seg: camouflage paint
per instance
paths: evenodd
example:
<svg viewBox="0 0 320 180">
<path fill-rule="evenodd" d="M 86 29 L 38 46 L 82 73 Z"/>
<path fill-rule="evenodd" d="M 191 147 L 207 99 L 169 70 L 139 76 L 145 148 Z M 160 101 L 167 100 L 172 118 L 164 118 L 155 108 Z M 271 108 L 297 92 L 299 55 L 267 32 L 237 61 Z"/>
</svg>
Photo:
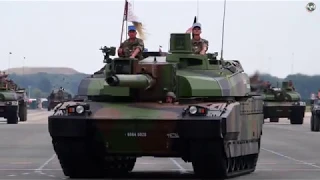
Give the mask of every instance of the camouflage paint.
<svg viewBox="0 0 320 180">
<path fill-rule="evenodd" d="M 100 96 L 99 95 L 103 94 L 108 95 L 108 94 L 116 96 L 129 96 L 129 88 L 125 87 L 110 87 L 106 82 L 104 78 L 89 78 L 89 77 L 82 80 L 79 85 L 77 95 Z"/>
<path fill-rule="evenodd" d="M 6 91 L 0 90 L 0 100 L 3 101 L 16 101 L 17 99 L 17 94 L 13 91 Z"/>
<path fill-rule="evenodd" d="M 297 102 L 301 100 L 301 97 L 299 93 L 297 92 L 292 92 L 281 91 L 277 92 L 274 93 L 282 93 L 286 101 L 293 102 Z M 276 100 L 275 94 L 271 92 L 265 92 L 263 95 L 263 96 L 266 102 L 267 101 L 282 101 L 277 99 Z"/>
<path fill-rule="evenodd" d="M 92 112 L 92 116 L 88 117 L 89 120 L 94 121 L 96 125 L 109 145 L 109 152 L 134 153 L 174 154 L 176 153 L 172 150 L 172 148 L 174 141 L 166 136 L 167 134 L 174 133 L 178 122 L 184 120 L 181 116 L 182 109 L 188 107 L 188 105 L 181 104 L 158 103 L 160 102 L 148 103 L 145 102 L 129 103 L 86 102 L 90 105 L 90 109 Z M 241 103 L 242 107 L 241 107 L 239 102 L 232 103 L 228 105 L 225 103 L 196 103 L 199 105 L 215 107 L 217 113 L 217 117 L 226 121 L 226 137 L 235 140 L 248 140 L 260 138 L 262 129 L 262 121 L 258 121 L 263 117 L 262 110 L 262 98 L 259 103 L 253 105 L 252 101 Z M 147 137 L 134 137 L 128 138 L 125 134 L 132 132 L 139 132 L 147 134 Z M 236 156 L 244 152 L 231 151 L 231 155 Z M 156 145 L 150 146 L 154 141 L 158 142 Z M 247 111 L 254 108 L 255 112 Z M 245 151 L 252 151 L 254 150 L 249 148 Z M 236 134 L 236 136 L 231 138 L 232 134 Z M 207 117 L 208 121 L 213 119 Z M 60 109 L 66 108 L 63 105 Z M 218 83 L 216 88 L 220 87 Z M 221 113 L 224 109 L 225 113 Z M 116 139 L 112 137 L 117 137 Z"/>
<path fill-rule="evenodd" d="M 94 123 L 110 146 L 109 152 L 134 153 L 174 154 L 177 152 L 172 151 L 172 148 L 174 141 L 166 136 L 169 134 L 176 132 L 177 123 L 181 122 L 185 119 L 181 115 L 182 109 L 189 105 L 185 105 L 162 103 L 108 103 L 86 102 L 90 105 L 90 109 L 92 112 L 92 116 L 88 117 L 88 120 L 96 122 Z M 256 110 L 257 114 L 244 110 L 255 106 L 254 104 L 250 104 L 250 101 L 242 103 L 242 110 L 239 102 L 232 103 L 228 105 L 225 103 L 201 103 L 197 104 L 205 107 L 210 106 L 217 111 L 217 116 L 220 120 L 225 118 L 227 135 L 234 133 L 238 134 L 236 140 L 248 140 L 260 138 L 262 129 L 261 126 L 262 121 L 257 120 L 263 118 L 262 109 L 262 105 L 257 104 Z M 124 135 L 131 132 L 136 132 L 145 133 L 147 137 L 128 137 Z M 76 105 L 76 103 L 67 103 L 60 107 L 60 109 L 66 108 L 66 105 Z M 207 117 L 201 117 L 202 121 L 209 121 L 213 118 Z M 219 112 L 224 109 L 227 110 L 223 113 Z M 235 155 L 241 152 L 231 152 Z M 250 131 L 246 130 L 250 127 Z M 250 148 L 246 150 L 250 152 Z M 157 141 L 157 144 L 152 143 Z"/>
<path fill-rule="evenodd" d="M 188 138 L 199 139 L 206 139 L 211 138 L 200 134 L 208 128 L 217 127 L 217 132 L 209 131 L 217 138 L 222 138 L 226 142 L 230 142 L 230 147 L 225 148 L 226 153 L 232 157 L 258 153 L 258 142 L 261 138 L 263 118 L 263 99 L 259 96 L 251 96 L 249 76 L 244 72 L 239 61 L 232 60 L 219 62 L 220 64 L 210 64 L 207 56 L 190 54 L 181 49 L 174 52 L 171 46 L 171 53 L 164 57 L 151 56 L 139 61 L 128 58 L 116 58 L 112 61 L 113 65 L 120 61 L 127 62 L 126 72 L 122 69 L 117 72 L 106 72 L 104 77 L 96 78 L 88 77 L 81 82 L 78 91 L 80 95 L 96 96 L 97 100 L 83 102 L 90 105 L 91 115 L 84 117 L 75 117 L 71 115 L 66 115 L 62 112 L 68 106 L 76 106 L 77 102 L 65 102 L 54 115 L 49 117 L 53 123 L 56 119 L 65 120 L 70 119 L 75 123 L 80 119 L 93 123 L 106 142 L 109 152 L 122 153 L 160 154 L 169 156 L 175 153 L 173 146 L 179 137 L 173 139 L 167 135 L 175 132 L 184 124 L 188 124 Z M 205 107 L 212 114 L 201 116 L 182 115 L 184 110 L 190 105 Z M 106 84 L 106 79 L 112 77 L 118 78 L 124 87 L 120 87 L 112 83 Z M 134 102 L 127 100 L 123 103 L 117 100 L 117 96 L 123 96 L 129 98 L 140 98 Z M 167 92 L 175 94 L 177 102 L 166 102 Z M 156 83 L 150 83 L 150 88 L 146 89 L 144 83 L 147 76 L 151 76 Z M 204 102 L 203 100 L 193 101 L 192 98 L 211 98 L 210 102 Z M 189 98 L 189 102 L 183 104 L 178 102 L 183 98 Z M 221 63 L 227 63 L 234 69 L 227 69 Z M 114 97 L 114 101 L 102 99 L 110 96 Z M 129 133 L 137 133 L 132 137 Z M 136 86 L 143 82 L 143 86 Z M 222 131 L 220 135 L 215 134 Z M 240 143 L 245 141 L 249 143 Z"/>
<path fill-rule="evenodd" d="M 184 70 L 177 70 L 176 73 L 177 77 L 181 83 L 182 90 L 180 92 L 182 96 L 197 96 L 201 97 L 206 96 L 241 96 L 250 92 L 250 86 L 248 76 L 243 74 L 240 74 L 236 76 L 216 77 L 218 72 L 210 71 L 209 70 L 207 74 L 205 71 L 193 70 L 186 71 Z M 104 82 L 106 81 L 102 78 L 87 78 L 82 81 L 78 89 L 78 95 L 86 95 L 95 96 L 103 94 L 107 94 L 115 96 L 129 96 L 129 87 L 111 87 Z M 143 64 L 145 62 L 141 61 L 142 62 L 138 64 Z M 158 64 L 165 64 L 161 62 Z M 168 78 L 162 78 L 166 80 Z M 155 65 L 159 62 L 157 62 L 156 61 Z M 166 73 L 165 68 L 164 73 Z M 205 86 L 202 85 L 205 84 Z"/>
<path fill-rule="evenodd" d="M 25 90 L 20 88 L 19 88 L 17 84 L 15 82 L 8 78 L 8 76 L 9 74 L 2 73 L 4 74 L 0 74 L 0 101 L 16 101 L 18 98 L 16 91 L 20 91 Z"/>
</svg>

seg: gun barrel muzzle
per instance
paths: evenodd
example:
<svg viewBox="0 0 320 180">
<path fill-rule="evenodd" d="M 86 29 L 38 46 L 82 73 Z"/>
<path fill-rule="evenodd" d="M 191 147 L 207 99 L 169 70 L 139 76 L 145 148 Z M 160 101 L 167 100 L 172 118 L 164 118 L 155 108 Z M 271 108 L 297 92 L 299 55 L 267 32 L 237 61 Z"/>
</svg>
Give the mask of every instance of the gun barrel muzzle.
<svg viewBox="0 0 320 180">
<path fill-rule="evenodd" d="M 127 74 L 122 74 L 120 75 L 113 75 L 106 78 L 106 81 L 109 86 L 127 87 L 132 88 L 142 88 L 146 89 L 151 87 L 155 82 L 153 78 L 150 76 L 146 74 L 131 74 L 125 75 Z"/>
</svg>

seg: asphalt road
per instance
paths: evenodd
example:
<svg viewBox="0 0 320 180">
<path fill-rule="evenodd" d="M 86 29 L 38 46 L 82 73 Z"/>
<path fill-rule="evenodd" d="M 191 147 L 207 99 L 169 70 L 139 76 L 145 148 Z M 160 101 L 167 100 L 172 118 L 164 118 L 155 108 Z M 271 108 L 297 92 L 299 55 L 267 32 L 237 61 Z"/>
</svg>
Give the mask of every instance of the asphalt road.
<svg viewBox="0 0 320 180">
<path fill-rule="evenodd" d="M 287 119 L 283 119 L 279 124 L 269 123 L 265 123 L 262 144 L 262 148 L 258 164 L 257 169 L 254 173 L 233 179 L 239 180 L 242 179 L 263 180 L 306 179 L 320 179 L 320 133 L 310 131 L 310 123 L 308 117 L 303 125 L 290 125 Z M 9 125 L 0 121 L 0 179 L 67 179 L 62 173 L 61 168 L 52 148 L 47 128 L 47 117 L 50 112 L 38 110 L 29 110 L 28 122 L 23 122 L 16 125 Z M 142 158 L 138 160 L 132 175 L 129 179 L 193 179 L 191 165 L 184 163 L 181 159 L 163 158 Z"/>
</svg>

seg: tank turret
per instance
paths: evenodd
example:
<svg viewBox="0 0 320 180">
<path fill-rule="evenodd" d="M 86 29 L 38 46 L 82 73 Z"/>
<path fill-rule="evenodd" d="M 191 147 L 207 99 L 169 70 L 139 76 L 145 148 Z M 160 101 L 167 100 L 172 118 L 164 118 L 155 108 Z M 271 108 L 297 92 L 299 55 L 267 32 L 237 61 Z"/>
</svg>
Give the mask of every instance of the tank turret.
<svg viewBox="0 0 320 180">
<path fill-rule="evenodd" d="M 60 103 L 71 100 L 72 99 L 72 95 L 63 88 L 64 87 L 59 87 L 58 89 L 54 89 L 47 98 L 48 100 L 48 108 L 47 106 L 48 111 L 49 111 L 54 108 L 54 107 Z"/>
<path fill-rule="evenodd" d="M 123 96 L 139 98 L 141 100 L 162 100 L 169 91 L 184 98 L 199 97 L 214 97 L 218 98 L 229 97 L 242 97 L 246 96 L 251 92 L 249 78 L 247 74 L 245 74 L 240 62 L 236 60 L 217 60 L 217 53 L 212 53 L 208 55 L 193 54 L 191 46 L 191 34 L 177 33 L 170 36 L 170 48 L 169 53 L 164 57 L 161 52 L 144 52 L 144 59 L 141 60 L 128 58 L 114 58 L 111 62 L 107 63 L 107 67 L 105 73 L 105 79 L 99 78 L 87 78 L 82 81 L 78 89 L 78 94 L 92 97 L 113 96 L 111 97 Z"/>
<path fill-rule="evenodd" d="M 13 90 L 15 91 L 19 89 L 19 86 L 12 80 L 8 78 L 8 75 L 10 74 L 6 74 L 4 71 L 1 75 L 0 73 L 0 89 L 5 90 L 5 89 L 9 90 Z"/>
<path fill-rule="evenodd" d="M 0 71 L 0 86 L 2 87 L 6 84 L 8 76 L 9 75 L 4 73 L 6 72 L 1 73 Z"/>
</svg>

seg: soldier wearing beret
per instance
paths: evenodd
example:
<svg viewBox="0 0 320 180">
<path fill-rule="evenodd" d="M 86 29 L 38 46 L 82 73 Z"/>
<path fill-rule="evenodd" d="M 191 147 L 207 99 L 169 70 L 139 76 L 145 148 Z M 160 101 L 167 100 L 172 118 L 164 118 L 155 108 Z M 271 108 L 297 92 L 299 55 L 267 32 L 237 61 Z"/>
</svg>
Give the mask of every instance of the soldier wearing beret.
<svg viewBox="0 0 320 180">
<path fill-rule="evenodd" d="M 136 27 L 134 26 L 129 26 L 128 29 L 128 33 L 129 39 L 126 40 L 122 43 L 121 44 L 118 50 L 118 55 L 119 57 L 134 58 L 142 59 L 142 53 L 144 50 L 144 43 L 142 39 L 135 37 L 137 36 Z"/>
</svg>

